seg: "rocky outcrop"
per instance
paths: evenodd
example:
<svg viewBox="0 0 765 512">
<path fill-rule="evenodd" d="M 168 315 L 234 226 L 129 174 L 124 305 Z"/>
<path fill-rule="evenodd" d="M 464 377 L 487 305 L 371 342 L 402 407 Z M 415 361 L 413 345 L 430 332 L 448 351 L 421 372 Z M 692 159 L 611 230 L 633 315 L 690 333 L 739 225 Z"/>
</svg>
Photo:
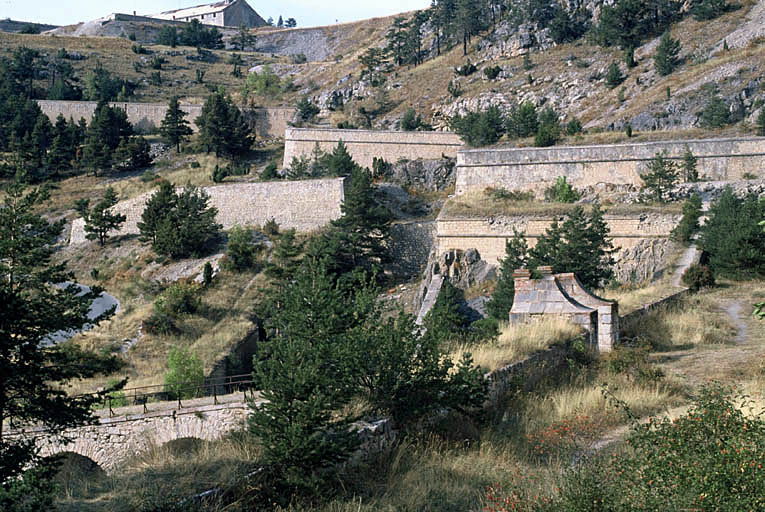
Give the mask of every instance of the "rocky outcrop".
<svg viewBox="0 0 765 512">
<path fill-rule="evenodd" d="M 386 180 L 401 186 L 420 190 L 439 191 L 454 186 L 456 178 L 455 170 L 456 166 L 456 159 L 447 157 L 442 159 L 430 160 L 426 159 L 402 160 L 391 165 L 386 174 Z"/>
</svg>

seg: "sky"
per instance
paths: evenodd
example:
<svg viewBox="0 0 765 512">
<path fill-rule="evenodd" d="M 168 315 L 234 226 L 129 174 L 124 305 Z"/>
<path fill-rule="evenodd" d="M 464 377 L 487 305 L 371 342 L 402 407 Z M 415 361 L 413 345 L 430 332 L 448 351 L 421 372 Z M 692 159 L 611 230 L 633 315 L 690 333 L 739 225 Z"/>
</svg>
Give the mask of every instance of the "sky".
<svg viewBox="0 0 765 512">
<path fill-rule="evenodd" d="M 207 3 L 215 0 L 0 0 L 0 19 L 10 18 L 15 20 L 62 25 L 67 25 L 102 17 L 114 12 L 144 14 L 149 14 Z M 347 5 L 345 2 L 313 0 L 284 0 L 277 2 L 270 0 L 248 0 L 249 4 L 265 19 L 272 16 L 276 21 L 280 15 L 285 19 L 292 17 L 296 19 L 299 27 L 326 25 L 394 14 L 424 8 L 430 6 L 430 0 L 356 0 Z"/>
</svg>

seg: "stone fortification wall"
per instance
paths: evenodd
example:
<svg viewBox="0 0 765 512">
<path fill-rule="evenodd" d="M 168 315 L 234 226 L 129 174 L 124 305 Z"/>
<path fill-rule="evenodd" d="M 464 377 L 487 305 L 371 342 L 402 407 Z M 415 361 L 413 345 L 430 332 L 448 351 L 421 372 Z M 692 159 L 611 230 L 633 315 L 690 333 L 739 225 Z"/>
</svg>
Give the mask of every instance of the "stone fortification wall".
<svg viewBox="0 0 765 512">
<path fill-rule="evenodd" d="M 295 113 L 295 108 L 260 108 L 256 109 L 245 109 L 244 113 L 249 116 L 254 125 L 257 136 L 263 138 L 282 137 L 289 123 L 293 120 Z M 128 119 L 139 132 L 149 132 L 159 127 L 167 109 L 167 104 L 160 103 L 111 102 L 111 106 L 123 109 L 127 114 Z M 37 100 L 39 106 L 53 123 L 60 113 L 67 119 L 71 118 L 76 121 L 83 117 L 89 122 L 97 106 L 97 102 L 76 101 Z M 181 104 L 180 108 L 189 115 L 186 117 L 194 131 L 198 130 L 194 120 L 201 115 L 202 105 L 192 104 Z"/>
<path fill-rule="evenodd" d="M 223 225 L 224 230 L 237 225 L 262 225 L 272 218 L 284 229 L 294 228 L 300 231 L 311 231 L 322 227 L 341 216 L 340 206 L 344 197 L 344 178 L 334 178 L 330 179 L 278 182 L 253 183 L 207 187 L 203 189 L 210 195 L 210 204 L 218 209 L 217 222 Z M 126 215 L 126 221 L 119 232 L 111 233 L 115 235 L 139 234 L 137 224 L 140 220 L 145 204 L 151 193 L 147 193 L 135 198 L 118 203 L 112 210 Z M 83 219 L 78 219 L 73 222 L 70 238 L 70 244 L 86 242 Z"/>
<path fill-rule="evenodd" d="M 340 140 L 342 140 L 355 161 L 363 167 L 372 168 L 373 157 L 381 157 L 392 164 L 402 159 L 439 159 L 444 155 L 454 158 L 462 144 L 458 135 L 447 132 L 407 132 L 356 130 L 288 128 L 285 133 L 284 167 L 288 167 L 293 157 L 310 156 L 317 143 L 323 151 L 328 152 L 335 148 Z"/>
<path fill-rule="evenodd" d="M 609 227 L 614 246 L 619 249 L 614 258 L 618 261 L 615 271 L 619 281 L 642 280 L 652 276 L 666 266 L 668 257 L 673 253 L 674 243 L 669 240 L 670 233 L 682 216 L 671 214 L 615 215 L 606 214 L 604 217 Z M 465 251 L 472 248 L 477 249 L 483 260 L 496 265 L 505 257 L 505 241 L 513 237 L 513 228 L 525 233 L 530 247 L 534 246 L 538 237 L 543 235 L 554 219 L 550 217 L 521 216 L 484 218 L 466 218 L 448 217 L 441 215 L 436 221 L 436 241 L 437 255 L 456 248 Z"/>
<path fill-rule="evenodd" d="M 687 146 L 698 159 L 699 176 L 707 180 L 740 180 L 746 172 L 762 177 L 765 166 L 765 138 L 739 138 L 735 139 L 673 141 L 610 145 L 539 148 L 480 149 L 458 151 L 457 163 L 456 194 L 462 194 L 472 191 L 480 191 L 489 186 L 505 188 L 509 190 L 540 190 L 549 186 L 559 176 L 565 176 L 574 187 L 581 188 L 603 183 L 641 186 L 640 174 L 645 171 L 650 160 L 658 153 L 666 151 L 669 158 L 680 161 Z"/>
</svg>

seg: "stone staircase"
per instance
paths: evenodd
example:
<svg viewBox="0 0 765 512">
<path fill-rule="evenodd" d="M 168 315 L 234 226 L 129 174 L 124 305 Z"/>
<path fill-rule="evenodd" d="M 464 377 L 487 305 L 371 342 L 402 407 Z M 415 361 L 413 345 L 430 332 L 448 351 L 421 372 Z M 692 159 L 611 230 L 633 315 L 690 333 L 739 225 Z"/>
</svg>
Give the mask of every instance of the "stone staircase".
<svg viewBox="0 0 765 512">
<path fill-rule="evenodd" d="M 433 274 L 424 299 L 416 319 L 416 325 L 422 325 L 426 315 L 434 305 L 438 297 L 445 277 L 440 274 Z"/>
</svg>

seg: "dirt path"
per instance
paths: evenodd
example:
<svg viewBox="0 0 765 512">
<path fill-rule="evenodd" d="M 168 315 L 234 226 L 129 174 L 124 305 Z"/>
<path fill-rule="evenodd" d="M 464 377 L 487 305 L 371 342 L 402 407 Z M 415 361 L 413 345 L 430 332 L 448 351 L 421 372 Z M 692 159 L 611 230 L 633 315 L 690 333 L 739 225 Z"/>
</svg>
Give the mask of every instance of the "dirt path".
<svg viewBox="0 0 765 512">
<path fill-rule="evenodd" d="M 745 321 L 741 318 L 741 314 L 742 307 L 740 302 L 736 301 L 728 304 L 725 310 L 737 330 L 737 334 L 733 341 L 738 344 L 744 343 L 747 341 L 748 327 Z"/>
<path fill-rule="evenodd" d="M 691 244 L 688 248 L 685 249 L 678 263 L 673 276 L 672 285 L 679 288 L 681 285 L 681 278 L 684 273 L 691 265 L 697 261 L 700 253 L 700 251 L 695 244 Z"/>
</svg>

